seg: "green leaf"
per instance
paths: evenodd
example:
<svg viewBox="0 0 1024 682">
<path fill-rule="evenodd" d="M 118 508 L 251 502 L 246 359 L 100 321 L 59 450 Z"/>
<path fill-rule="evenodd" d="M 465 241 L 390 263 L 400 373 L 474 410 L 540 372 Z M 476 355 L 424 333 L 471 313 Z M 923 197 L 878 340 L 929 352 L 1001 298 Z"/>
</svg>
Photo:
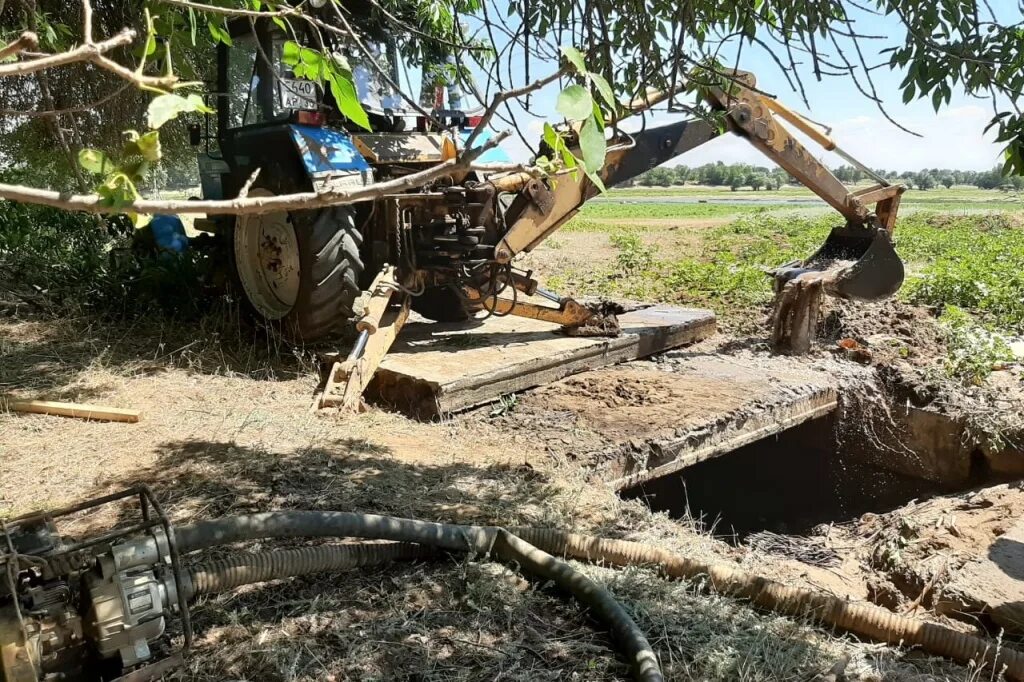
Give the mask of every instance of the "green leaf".
<svg viewBox="0 0 1024 682">
<path fill-rule="evenodd" d="M 368 117 L 358 98 L 357 92 L 351 78 L 334 69 L 329 75 L 331 91 L 334 97 L 339 110 L 344 116 L 357 125 L 368 131 L 372 131 Z"/>
<path fill-rule="evenodd" d="M 300 57 L 303 63 L 319 68 L 319 66 L 323 59 L 322 54 L 315 50 L 307 48 L 300 49 Z"/>
<path fill-rule="evenodd" d="M 554 151 L 558 152 L 560 136 L 551 124 L 545 121 L 543 129 L 543 138 L 545 143 Z"/>
<path fill-rule="evenodd" d="M 289 66 L 294 66 L 298 64 L 300 60 L 301 48 L 295 41 L 289 41 L 285 42 L 282 48 L 282 59 L 283 63 Z"/>
<path fill-rule="evenodd" d="M 352 70 L 347 58 L 343 55 L 339 53 L 334 53 L 332 56 L 332 65 L 339 69 L 345 73 L 351 73 Z"/>
<path fill-rule="evenodd" d="M 207 25 L 209 32 L 215 41 L 223 43 L 228 46 L 234 46 L 228 30 L 221 25 L 219 21 L 209 21 Z"/>
<path fill-rule="evenodd" d="M 102 205 L 116 209 L 120 209 L 133 203 L 138 197 L 138 192 L 133 182 L 123 173 L 115 173 L 97 188 L 97 193 L 101 198 Z"/>
<path fill-rule="evenodd" d="M 618 108 L 618 103 L 615 97 L 614 92 L 606 79 L 598 73 L 590 73 L 589 78 L 606 104 L 614 111 Z"/>
<path fill-rule="evenodd" d="M 588 89 L 580 85 L 571 85 L 559 94 L 556 103 L 556 110 L 568 120 L 581 121 L 591 117 L 593 112 L 593 99 Z"/>
<path fill-rule="evenodd" d="M 608 191 L 603 181 L 600 177 L 596 172 L 587 172 L 587 176 L 591 181 L 598 189 L 602 194 Z"/>
<path fill-rule="evenodd" d="M 79 165 L 86 171 L 99 175 L 104 175 L 115 167 L 103 151 L 92 149 L 81 149 L 78 155 Z"/>
<path fill-rule="evenodd" d="M 560 48 L 563 55 L 579 74 L 588 74 L 583 54 L 575 47 L 567 45 Z"/>
<path fill-rule="evenodd" d="M 197 32 L 197 20 L 195 10 L 191 7 L 189 7 L 189 13 L 190 31 L 191 43 L 194 48 L 196 46 Z"/>
<path fill-rule="evenodd" d="M 606 149 L 606 144 L 603 128 L 599 128 L 592 116 L 584 122 L 579 134 L 579 140 L 584 168 L 588 175 L 599 172 L 604 164 Z"/>
<path fill-rule="evenodd" d="M 150 102 L 147 113 L 148 126 L 155 131 L 167 122 L 174 119 L 182 113 L 210 113 L 214 111 L 205 105 L 200 95 L 194 93 L 184 97 L 174 94 L 162 94 Z"/>
<path fill-rule="evenodd" d="M 153 130 L 139 137 L 135 142 L 142 157 L 149 162 L 156 162 L 160 160 L 162 156 L 162 149 L 159 137 L 159 131 Z"/>
</svg>

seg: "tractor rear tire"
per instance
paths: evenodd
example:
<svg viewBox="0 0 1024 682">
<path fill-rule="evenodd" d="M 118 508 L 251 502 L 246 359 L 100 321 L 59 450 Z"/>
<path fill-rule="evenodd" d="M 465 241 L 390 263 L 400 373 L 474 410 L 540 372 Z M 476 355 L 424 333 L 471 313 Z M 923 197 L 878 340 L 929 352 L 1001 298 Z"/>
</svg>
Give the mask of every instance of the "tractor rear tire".
<svg viewBox="0 0 1024 682">
<path fill-rule="evenodd" d="M 312 343 L 341 335 L 355 317 L 355 304 L 361 293 L 359 282 L 365 268 L 360 250 L 363 241 L 351 206 L 336 206 L 318 209 L 240 218 L 236 224 L 232 251 L 235 269 L 249 304 L 257 315 L 277 327 L 288 340 L 300 343 Z M 270 195 L 266 190 L 254 190 L 249 196 Z"/>
</svg>

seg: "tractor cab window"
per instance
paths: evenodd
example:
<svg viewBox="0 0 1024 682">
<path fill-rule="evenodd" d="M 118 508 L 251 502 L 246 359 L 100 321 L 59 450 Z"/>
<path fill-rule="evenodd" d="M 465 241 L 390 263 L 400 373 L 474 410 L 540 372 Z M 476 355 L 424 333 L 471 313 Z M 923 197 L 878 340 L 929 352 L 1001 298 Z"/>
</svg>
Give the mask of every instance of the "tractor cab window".
<svg viewBox="0 0 1024 682">
<path fill-rule="evenodd" d="M 383 75 L 382 71 L 388 74 L 393 82 L 398 82 L 398 70 L 395 61 L 396 55 L 387 46 L 367 41 L 367 48 L 373 56 L 373 63 L 361 52 L 353 50 L 346 54 L 346 58 L 352 70 L 353 79 L 359 101 L 370 112 L 379 113 L 384 110 L 401 111 L 404 106 L 404 101 Z"/>
<path fill-rule="evenodd" d="M 253 124 L 265 119 L 260 106 L 262 99 L 257 95 L 260 85 L 256 59 L 258 52 L 255 36 L 249 35 L 236 38 L 233 45 L 228 51 L 228 74 L 227 72 L 229 123 L 230 127 L 240 127 Z"/>
<path fill-rule="evenodd" d="M 313 82 L 295 78 L 291 70 L 282 60 L 284 37 L 272 36 L 264 31 L 254 34 L 250 31 L 234 38 L 232 47 L 228 49 L 227 88 L 229 103 L 228 125 L 233 128 L 286 119 L 293 112 L 299 110 L 316 110 L 318 106 L 317 87 Z"/>
</svg>

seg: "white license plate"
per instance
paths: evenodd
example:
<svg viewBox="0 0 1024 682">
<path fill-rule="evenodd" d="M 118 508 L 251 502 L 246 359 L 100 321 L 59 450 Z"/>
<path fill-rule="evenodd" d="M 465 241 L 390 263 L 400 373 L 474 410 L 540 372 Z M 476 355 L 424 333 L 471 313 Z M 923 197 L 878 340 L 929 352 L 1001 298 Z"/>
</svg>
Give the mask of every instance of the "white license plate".
<svg viewBox="0 0 1024 682">
<path fill-rule="evenodd" d="M 317 110 L 316 84 L 311 81 L 305 80 L 279 79 L 280 104 L 283 109 L 302 110 Z"/>
</svg>

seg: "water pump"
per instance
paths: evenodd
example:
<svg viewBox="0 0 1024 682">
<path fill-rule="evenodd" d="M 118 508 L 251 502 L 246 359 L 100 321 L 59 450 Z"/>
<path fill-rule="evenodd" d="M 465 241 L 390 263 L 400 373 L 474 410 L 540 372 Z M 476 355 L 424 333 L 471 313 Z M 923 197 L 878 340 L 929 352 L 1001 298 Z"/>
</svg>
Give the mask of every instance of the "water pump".
<svg viewBox="0 0 1024 682">
<path fill-rule="evenodd" d="M 32 513 L 0 524 L 0 677 L 8 682 L 68 679 L 84 680 L 117 679 L 134 682 L 156 679 L 181 663 L 192 638 L 187 600 L 183 588 L 183 574 L 173 539 L 171 527 L 159 504 L 146 486 L 137 487 L 51 512 Z M 85 540 L 75 540 L 64 531 L 115 505 L 121 518 L 130 519 Z M 163 637 L 170 621 L 183 633 L 179 650 L 167 650 L 169 639 Z"/>
</svg>

